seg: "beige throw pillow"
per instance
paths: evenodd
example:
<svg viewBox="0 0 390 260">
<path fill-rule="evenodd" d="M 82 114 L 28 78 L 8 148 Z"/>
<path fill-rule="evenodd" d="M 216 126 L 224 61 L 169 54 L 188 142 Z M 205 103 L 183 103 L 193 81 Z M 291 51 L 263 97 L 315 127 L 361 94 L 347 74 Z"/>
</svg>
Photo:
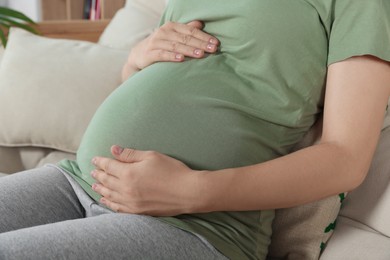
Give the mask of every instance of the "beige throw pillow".
<svg viewBox="0 0 390 260">
<path fill-rule="evenodd" d="M 0 69 L 0 146 L 26 146 L 45 147 L 74 153 L 78 148 L 82 136 L 88 124 L 96 109 L 102 102 L 121 82 L 121 69 L 127 57 L 127 52 L 109 48 L 88 42 L 68 40 L 51 39 L 34 35 L 19 29 L 12 29 L 7 47 L 4 54 Z"/>
<path fill-rule="evenodd" d="M 118 11 L 99 39 L 99 44 L 120 49 L 129 50 L 137 43 L 148 36 L 158 25 L 166 4 L 166 0 L 128 0 L 125 7 Z"/>
<path fill-rule="evenodd" d="M 0 46 L 0 67 L 1 65 L 2 58 L 3 56 L 4 50 L 3 46 Z"/>
</svg>

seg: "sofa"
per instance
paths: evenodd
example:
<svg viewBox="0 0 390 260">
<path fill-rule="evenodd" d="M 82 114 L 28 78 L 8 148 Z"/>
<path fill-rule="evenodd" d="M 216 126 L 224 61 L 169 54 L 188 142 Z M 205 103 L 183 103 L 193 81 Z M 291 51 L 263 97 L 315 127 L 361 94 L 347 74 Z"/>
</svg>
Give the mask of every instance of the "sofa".
<svg viewBox="0 0 390 260">
<path fill-rule="evenodd" d="M 74 159 L 81 138 L 94 112 L 104 100 L 121 82 L 120 71 L 132 46 L 152 32 L 157 25 L 162 12 L 166 4 L 166 0 L 128 0 L 111 21 L 98 23 L 82 22 L 69 26 L 68 22 L 41 23 L 38 27 L 43 35 L 37 36 L 18 29 L 11 29 L 8 48 L 0 48 L 0 177 L 41 166 L 48 163 L 55 163 L 65 158 Z M 337 195 L 309 204 L 287 209 L 277 209 L 273 229 L 273 234 L 268 259 L 307 260 L 364 260 L 368 259 L 383 260 L 390 260 L 390 115 L 386 114 L 380 140 L 368 176 L 362 185 L 354 191 Z M 316 143 L 321 135 L 322 120 L 319 119 L 302 141 L 293 149 L 297 150 Z"/>
</svg>

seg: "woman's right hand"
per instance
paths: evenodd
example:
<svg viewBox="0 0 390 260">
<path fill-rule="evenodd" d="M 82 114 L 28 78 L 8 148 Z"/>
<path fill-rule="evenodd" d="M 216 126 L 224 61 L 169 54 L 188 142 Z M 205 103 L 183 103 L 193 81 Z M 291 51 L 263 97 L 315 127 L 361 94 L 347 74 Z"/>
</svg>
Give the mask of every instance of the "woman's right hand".
<svg viewBox="0 0 390 260">
<path fill-rule="evenodd" d="M 125 80 L 134 73 L 156 62 L 180 62 L 184 61 L 185 57 L 200 58 L 204 57 L 204 53 L 216 53 L 219 43 L 217 38 L 202 31 L 203 23 L 199 21 L 193 21 L 186 24 L 182 24 L 173 22 L 169 22 L 157 29 L 150 35 L 135 46 L 131 51 L 128 57 L 128 59 L 122 70 L 122 79 Z"/>
</svg>

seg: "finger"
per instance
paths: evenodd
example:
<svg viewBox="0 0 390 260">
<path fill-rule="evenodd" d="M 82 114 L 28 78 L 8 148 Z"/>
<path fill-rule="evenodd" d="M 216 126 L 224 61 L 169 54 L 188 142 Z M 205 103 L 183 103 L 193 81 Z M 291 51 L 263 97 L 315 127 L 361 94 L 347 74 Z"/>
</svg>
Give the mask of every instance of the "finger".
<svg viewBox="0 0 390 260">
<path fill-rule="evenodd" d="M 181 53 L 171 52 L 172 51 L 158 50 L 154 50 L 149 53 L 150 57 L 156 62 L 180 62 L 184 61 L 185 57 L 185 55 Z"/>
<path fill-rule="evenodd" d="M 121 204 L 111 201 L 104 197 L 103 196 L 100 200 L 100 204 L 101 203 L 105 205 L 109 208 L 116 212 L 121 213 L 133 213 L 128 208 Z"/>
<path fill-rule="evenodd" d="M 168 31 L 166 37 L 167 41 L 160 41 L 159 44 L 169 41 L 171 43 L 168 47 L 167 49 L 174 52 L 180 52 L 176 50 L 180 47 L 187 46 L 193 47 L 192 51 L 194 48 L 199 49 L 206 52 L 212 53 L 216 51 L 218 47 L 216 44 L 213 44 L 207 41 L 205 41 L 194 36 L 189 34 L 185 34 L 178 32 L 172 31 Z"/>
<path fill-rule="evenodd" d="M 148 66 L 157 62 L 181 62 L 185 60 L 185 56 L 184 55 L 180 53 L 176 53 L 160 49 L 155 49 L 157 50 L 152 50 L 148 52 L 147 63 L 146 61 L 145 65 L 141 65 L 140 68 L 142 69 Z"/>
<path fill-rule="evenodd" d="M 164 55 L 169 59 L 173 59 L 171 58 L 177 59 L 176 54 L 180 54 L 184 57 L 184 56 L 188 57 L 199 58 L 203 57 L 205 52 L 203 49 L 187 45 L 185 45 L 175 41 L 160 41 L 158 46 L 162 49 L 160 50 L 166 50 L 164 51 L 155 53 L 156 57 L 154 58 L 160 58 L 160 56 L 164 56 Z M 161 57 L 162 59 L 165 57 Z M 201 45 L 203 44 L 198 44 Z"/>
<path fill-rule="evenodd" d="M 182 34 L 189 35 L 202 41 L 213 44 L 218 45 L 219 43 L 218 39 L 215 37 L 209 34 L 208 34 L 195 26 L 193 26 L 185 24 L 175 23 L 175 26 L 173 26 L 173 29 L 177 32 Z"/>
<path fill-rule="evenodd" d="M 107 199 L 111 201 L 119 201 L 120 195 L 119 193 L 100 184 L 95 183 L 95 184 L 92 185 L 92 189 L 96 192 L 98 193 Z"/>
<path fill-rule="evenodd" d="M 125 149 L 117 145 L 113 145 L 111 148 L 111 152 L 112 154 L 115 158 L 116 159 L 123 163 L 132 163 L 139 162 L 143 160 L 145 156 L 145 152 L 144 151 L 134 150 L 136 149 L 125 148 Z"/>
<path fill-rule="evenodd" d="M 197 28 L 201 30 L 204 28 L 204 23 L 200 21 L 196 20 L 192 21 L 186 24 L 189 26 L 192 26 Z"/>
<path fill-rule="evenodd" d="M 101 174 L 102 173 L 110 175 L 110 176 L 119 177 L 119 173 L 123 171 L 125 166 L 122 162 L 120 162 L 117 160 L 109 158 L 103 157 L 93 157 L 92 162 L 95 166 L 97 170 L 102 170 L 100 171 L 94 171 L 90 174 L 96 175 L 99 179 L 99 173 Z"/>
<path fill-rule="evenodd" d="M 100 170 L 93 170 L 91 173 L 92 177 L 98 182 L 109 188 L 113 189 L 117 189 L 118 187 L 118 183 L 120 182 L 117 176 L 110 174 Z"/>
</svg>

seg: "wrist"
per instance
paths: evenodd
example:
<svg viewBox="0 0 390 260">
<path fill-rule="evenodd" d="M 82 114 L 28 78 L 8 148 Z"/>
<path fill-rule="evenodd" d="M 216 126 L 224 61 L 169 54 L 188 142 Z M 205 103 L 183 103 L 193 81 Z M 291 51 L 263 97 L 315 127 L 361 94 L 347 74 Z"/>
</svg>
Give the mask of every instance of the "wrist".
<svg viewBox="0 0 390 260">
<path fill-rule="evenodd" d="M 194 180 L 191 182 L 196 185 L 192 185 L 193 189 L 193 194 L 195 194 L 192 199 L 191 208 L 189 209 L 190 213 L 205 213 L 219 211 L 225 211 L 230 207 L 225 203 L 228 203 L 226 195 L 229 188 L 233 186 L 233 181 L 234 171 L 230 169 L 225 170 L 211 171 L 198 171 L 194 172 Z"/>
<path fill-rule="evenodd" d="M 193 208 L 190 210 L 194 213 L 204 213 L 208 212 L 207 209 L 208 202 L 207 185 L 207 175 L 211 172 L 207 171 L 196 171 L 195 174 L 195 182 L 194 180 L 195 185 L 193 187 L 195 188 L 195 192 L 196 196 L 194 198 Z"/>
<path fill-rule="evenodd" d="M 122 73 L 122 81 L 124 81 L 126 80 L 134 74 L 139 71 L 139 70 L 135 65 L 128 62 L 125 62 L 127 63 L 123 66 Z"/>
</svg>

